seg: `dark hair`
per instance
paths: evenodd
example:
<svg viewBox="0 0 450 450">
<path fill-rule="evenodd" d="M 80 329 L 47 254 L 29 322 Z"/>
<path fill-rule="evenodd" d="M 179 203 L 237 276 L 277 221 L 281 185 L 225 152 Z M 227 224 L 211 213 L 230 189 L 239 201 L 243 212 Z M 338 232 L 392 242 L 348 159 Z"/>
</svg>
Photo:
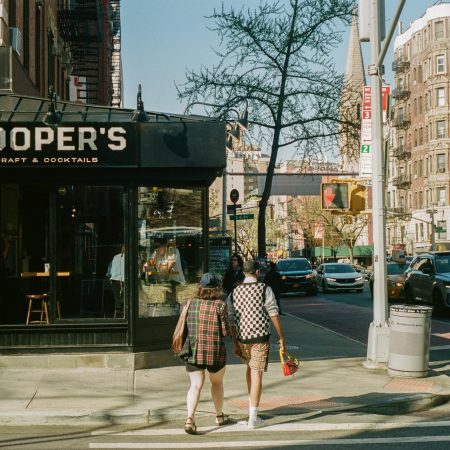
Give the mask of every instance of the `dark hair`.
<svg viewBox="0 0 450 450">
<path fill-rule="evenodd" d="M 216 299 L 220 299 L 224 300 L 225 296 L 221 286 L 210 288 L 202 287 L 199 283 L 197 290 L 197 296 L 199 299 L 210 300 Z"/>
<path fill-rule="evenodd" d="M 243 259 L 239 254 L 235 253 L 233 253 L 230 258 L 229 267 L 229 269 L 232 269 L 232 259 L 235 258 L 238 260 L 238 264 L 241 269 L 243 268 Z"/>
<path fill-rule="evenodd" d="M 277 268 L 277 266 L 275 262 L 271 261 L 269 263 L 271 271 L 272 270 L 276 270 Z"/>
</svg>

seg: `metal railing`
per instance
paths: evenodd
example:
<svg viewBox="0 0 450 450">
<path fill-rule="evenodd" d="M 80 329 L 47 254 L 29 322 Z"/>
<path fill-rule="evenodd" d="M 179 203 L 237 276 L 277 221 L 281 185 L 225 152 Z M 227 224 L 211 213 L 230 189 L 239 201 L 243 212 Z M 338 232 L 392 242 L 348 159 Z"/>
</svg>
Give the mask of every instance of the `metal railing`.
<svg viewBox="0 0 450 450">
<path fill-rule="evenodd" d="M 401 175 L 396 177 L 395 177 L 392 182 L 392 183 L 394 186 L 402 188 L 403 187 L 408 187 L 411 183 L 411 177 L 408 175 Z"/>
<path fill-rule="evenodd" d="M 402 58 L 397 58 L 399 59 L 394 60 L 392 64 L 392 70 L 399 73 L 404 71 L 408 69 L 410 65 L 410 62 L 408 61 L 403 60 Z"/>
<path fill-rule="evenodd" d="M 398 128 L 403 129 L 409 127 L 411 122 L 409 116 L 401 115 L 403 116 L 395 117 L 392 121 L 392 126 Z"/>
<path fill-rule="evenodd" d="M 408 88 L 404 87 L 400 87 L 393 90 L 391 96 L 393 99 L 400 100 L 404 100 L 410 97 L 410 91 Z"/>
<path fill-rule="evenodd" d="M 397 147 L 392 149 L 392 156 L 402 160 L 410 158 L 411 154 L 411 150 L 408 146 L 404 145 L 401 145 Z"/>
</svg>

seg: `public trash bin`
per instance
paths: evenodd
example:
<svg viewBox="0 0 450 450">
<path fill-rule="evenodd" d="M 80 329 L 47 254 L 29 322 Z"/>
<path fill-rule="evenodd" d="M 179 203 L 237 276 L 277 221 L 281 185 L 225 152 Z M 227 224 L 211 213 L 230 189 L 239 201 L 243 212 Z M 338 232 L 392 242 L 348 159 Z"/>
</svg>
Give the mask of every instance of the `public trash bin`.
<svg viewBox="0 0 450 450">
<path fill-rule="evenodd" d="M 432 307 L 417 305 L 394 305 L 390 307 L 390 317 L 389 321 L 390 327 L 388 364 L 388 373 L 390 376 L 417 377 L 426 377 L 428 373 L 431 326 Z"/>
</svg>

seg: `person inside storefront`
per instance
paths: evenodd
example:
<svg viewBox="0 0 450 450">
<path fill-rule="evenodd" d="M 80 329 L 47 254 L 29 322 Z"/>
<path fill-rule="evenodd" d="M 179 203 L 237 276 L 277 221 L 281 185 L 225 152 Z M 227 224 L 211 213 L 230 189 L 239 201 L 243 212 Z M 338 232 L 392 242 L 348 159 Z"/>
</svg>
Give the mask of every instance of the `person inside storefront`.
<svg viewBox="0 0 450 450">
<path fill-rule="evenodd" d="M 160 239 L 155 242 L 152 255 L 149 261 L 156 269 L 157 273 L 168 276 L 168 281 L 172 281 L 184 284 L 186 282 L 184 274 L 180 252 L 175 245 L 168 245 L 167 239 Z"/>
<path fill-rule="evenodd" d="M 110 279 L 111 286 L 111 290 L 113 294 L 114 300 L 114 309 L 115 307 L 114 317 L 123 317 L 124 303 L 124 276 L 125 272 L 124 268 L 125 258 L 125 244 L 121 244 L 121 252 L 115 255 L 112 260 L 108 269 L 107 277 Z"/>
<path fill-rule="evenodd" d="M 241 256 L 237 254 L 232 254 L 230 259 L 229 266 L 225 273 L 223 281 L 223 287 L 226 294 L 228 296 L 236 286 L 242 283 L 245 277 L 242 269 L 243 265 L 243 260 Z"/>
</svg>

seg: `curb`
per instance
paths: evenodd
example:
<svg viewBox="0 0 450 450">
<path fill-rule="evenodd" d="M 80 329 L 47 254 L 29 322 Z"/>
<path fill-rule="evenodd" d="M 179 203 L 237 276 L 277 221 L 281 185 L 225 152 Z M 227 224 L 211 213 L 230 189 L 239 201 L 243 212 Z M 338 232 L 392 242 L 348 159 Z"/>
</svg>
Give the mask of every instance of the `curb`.
<svg viewBox="0 0 450 450">
<path fill-rule="evenodd" d="M 186 414 L 184 410 L 166 410 L 125 409 L 121 410 L 104 411 L 92 410 L 54 410 L 50 411 L 42 410 L 18 410 L 0 411 L 0 426 L 19 426 L 32 425 L 36 426 L 61 425 L 69 426 L 86 425 L 146 425 L 184 419 Z M 287 411 L 280 410 L 276 416 L 261 411 L 262 416 L 270 417 L 291 416 L 313 412 L 323 414 L 356 410 L 368 413 L 387 415 L 405 414 L 420 411 L 428 410 L 446 403 L 450 400 L 450 395 L 417 394 L 408 398 L 396 397 L 379 403 L 375 402 L 368 404 L 352 404 L 339 407 L 316 409 L 291 409 Z"/>
</svg>

